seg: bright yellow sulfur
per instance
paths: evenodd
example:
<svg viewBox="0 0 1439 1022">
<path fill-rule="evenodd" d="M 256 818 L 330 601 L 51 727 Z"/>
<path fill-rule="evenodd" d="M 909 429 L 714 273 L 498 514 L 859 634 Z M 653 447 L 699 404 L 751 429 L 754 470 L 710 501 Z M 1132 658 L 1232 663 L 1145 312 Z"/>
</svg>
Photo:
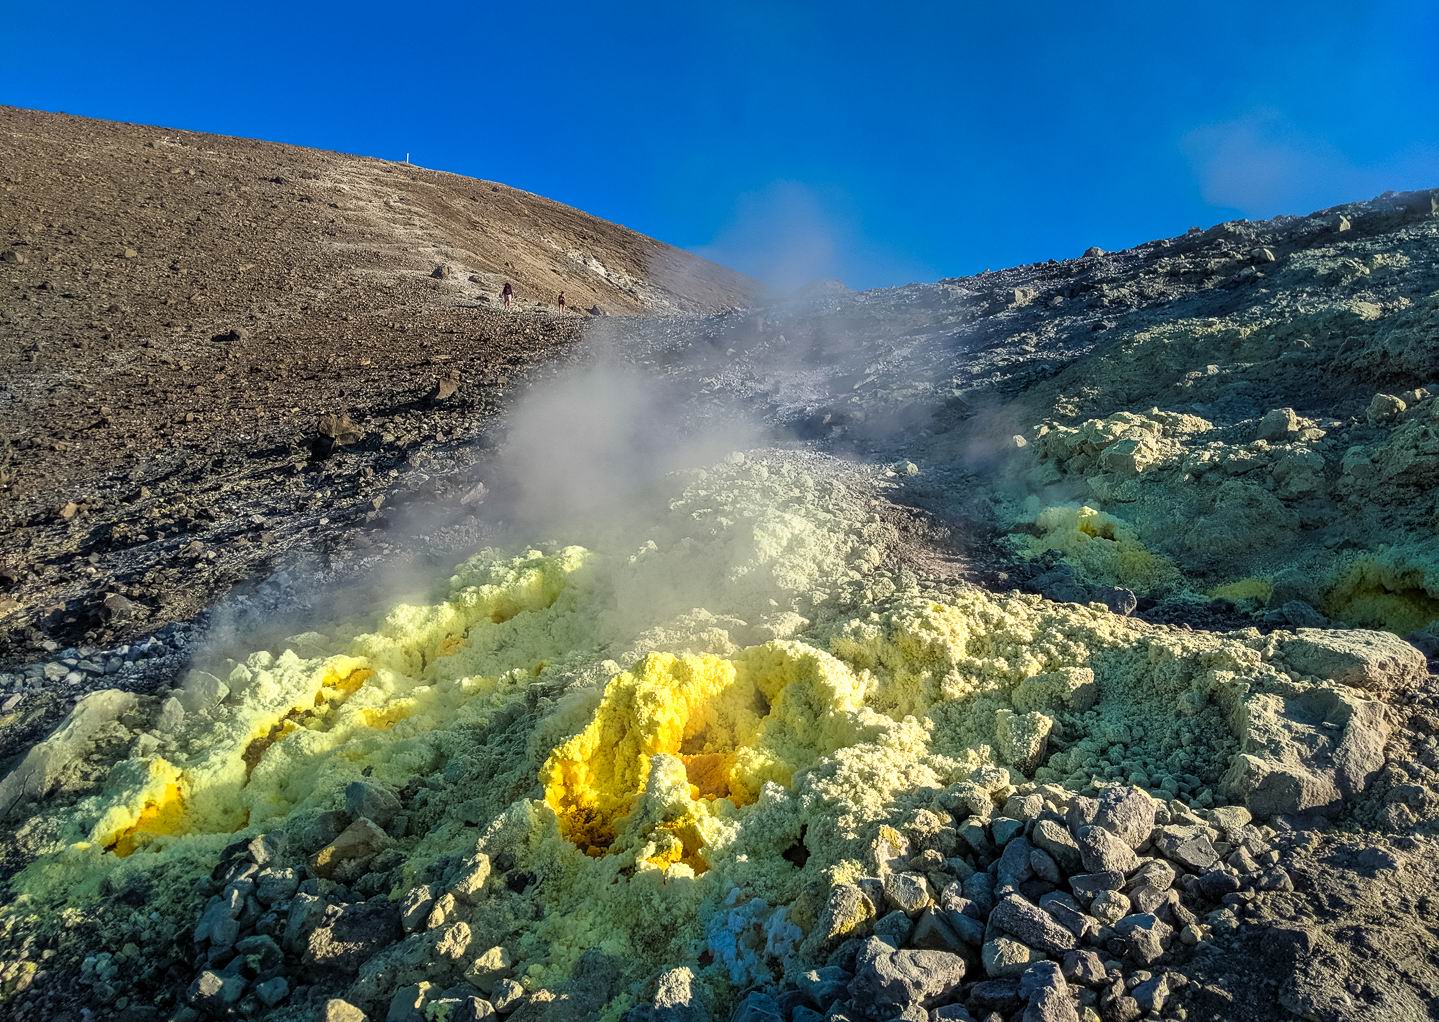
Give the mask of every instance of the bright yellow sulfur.
<svg viewBox="0 0 1439 1022">
<path fill-rule="evenodd" d="M 1260 605 L 1267 605 L 1272 597 L 1274 590 L 1273 582 L 1258 577 L 1241 579 L 1221 585 L 1211 590 L 1210 595 L 1216 598 L 1228 600 L 1237 603 L 1246 601 Z"/>
<path fill-rule="evenodd" d="M 1129 588 L 1141 595 L 1150 595 L 1175 587 L 1181 580 L 1178 570 L 1170 560 L 1149 550 L 1130 526 L 1114 516 L 1087 506 L 1058 505 L 1045 508 L 1034 517 L 1033 525 L 1038 535 L 1017 537 L 1018 546 L 1024 555 L 1034 557 L 1046 552 L 1054 552 L 1065 558 L 1085 580 Z"/>
<path fill-rule="evenodd" d="M 1427 550 L 1399 547 L 1381 549 L 1376 553 L 1354 557 L 1338 569 L 1333 583 L 1323 597 L 1321 609 L 1332 618 L 1357 626 L 1384 629 L 1404 635 L 1427 628 L 1439 620 L 1439 567 Z"/>
<path fill-rule="evenodd" d="M 716 991 L 774 978 L 803 958 L 769 958 L 744 944 L 730 918 L 761 902 L 776 930 L 810 927 L 831 879 L 866 873 L 865 850 L 878 829 L 943 799 L 1002 800 L 1023 777 L 1075 787 L 1134 778 L 1191 799 L 1208 798 L 1236 745 L 1227 698 L 1274 673 L 1247 644 L 1227 637 L 1160 630 L 1107 612 L 962 587 L 927 594 L 884 573 L 886 533 L 863 509 L 792 469 L 739 463 L 686 491 L 643 541 L 477 555 L 428 598 L 396 605 L 378 620 L 339 624 L 229 665 L 223 698 L 146 735 L 154 748 L 111 766 L 104 787 L 44 822 L 54 840 L 12 886 L 12 908 L 43 928 L 69 908 L 96 910 L 100 876 L 164 877 L 150 906 L 173 932 L 193 925 L 193 884 L 236 833 L 283 832 L 300 847 L 316 814 L 340 806 L 345 784 L 359 778 L 410 791 L 407 829 L 387 854 L 392 897 L 480 851 L 543 879 L 518 893 L 500 884 L 479 894 L 488 940 L 509 949 L 527 986 L 564 984 L 582 954 L 599 948 L 620 963 L 627 990 L 665 964 L 691 964 Z M 1072 508 L 1043 521 L 1109 553 L 1130 578 L 1160 575 L 1163 566 L 1108 516 Z M 136 922 L 106 916 L 106 941 L 134 940 Z"/>
<path fill-rule="evenodd" d="M 608 684 L 591 724 L 552 752 L 540 772 L 547 803 L 556 811 L 564 835 L 593 855 L 609 849 L 645 787 L 656 756 L 676 757 L 683 766 L 691 806 L 686 816 L 697 822 L 711 815 L 706 803 L 722 798 L 730 808 L 753 802 L 766 781 L 789 787 L 796 771 L 855 738 L 841 717 L 862 705 L 863 685 L 843 663 L 797 644 L 778 642 L 744 651 L 737 657 L 650 655 Z"/>
</svg>

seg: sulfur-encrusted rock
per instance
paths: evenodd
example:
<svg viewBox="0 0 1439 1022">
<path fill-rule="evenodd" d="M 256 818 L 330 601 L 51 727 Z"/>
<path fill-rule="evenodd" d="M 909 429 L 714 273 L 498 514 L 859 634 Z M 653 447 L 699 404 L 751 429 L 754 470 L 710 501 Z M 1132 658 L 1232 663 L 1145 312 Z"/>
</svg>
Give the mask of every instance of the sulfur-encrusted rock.
<svg viewBox="0 0 1439 1022">
<path fill-rule="evenodd" d="M 1043 759 L 1047 751 L 1049 735 L 1053 727 L 1053 719 L 1036 711 L 1019 714 L 1007 709 L 1001 709 L 996 712 L 995 722 L 998 751 L 1003 760 L 1025 775 L 1031 774 Z"/>
<path fill-rule="evenodd" d="M 822 945 L 829 945 L 853 934 L 875 917 L 875 904 L 855 884 L 840 883 L 831 887 L 815 930 Z"/>
<path fill-rule="evenodd" d="M 1280 660 L 1297 673 L 1380 694 L 1404 691 L 1422 682 L 1427 676 L 1427 663 L 1424 654 L 1409 643 L 1390 633 L 1379 631 L 1300 628 L 1291 637 L 1279 637 L 1276 643 L 1276 652 Z"/>
</svg>

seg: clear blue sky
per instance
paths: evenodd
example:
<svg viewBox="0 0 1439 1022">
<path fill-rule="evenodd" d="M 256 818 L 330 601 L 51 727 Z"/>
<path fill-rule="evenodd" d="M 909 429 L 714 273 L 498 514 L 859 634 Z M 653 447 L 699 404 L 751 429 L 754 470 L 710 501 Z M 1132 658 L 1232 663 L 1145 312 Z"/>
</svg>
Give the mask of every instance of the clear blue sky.
<svg viewBox="0 0 1439 1022">
<path fill-rule="evenodd" d="M 284 3 L 0 2 L 0 103 L 275 140 L 395 159 L 508 182 L 772 278 L 836 276 L 857 287 L 901 283 L 1074 254 L 1091 244 L 1114 248 L 1229 218 L 1301 212 L 1393 188 L 1439 186 L 1439 4 L 1418 0 L 1290 3 L 708 3 L 696 4 Z"/>
</svg>

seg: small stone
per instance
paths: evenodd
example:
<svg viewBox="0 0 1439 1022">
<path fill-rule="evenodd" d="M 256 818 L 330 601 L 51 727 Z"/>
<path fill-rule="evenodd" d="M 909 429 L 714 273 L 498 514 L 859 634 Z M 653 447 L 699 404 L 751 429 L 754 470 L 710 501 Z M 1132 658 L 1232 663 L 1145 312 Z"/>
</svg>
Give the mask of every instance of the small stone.
<svg viewBox="0 0 1439 1022">
<path fill-rule="evenodd" d="M 872 938 L 861 947 L 856 959 L 856 972 L 848 988 L 851 998 L 865 1005 L 875 1017 L 884 1018 L 911 1005 L 930 1006 L 948 997 L 959 989 L 965 974 L 964 960 L 958 955 L 936 950 L 893 950 L 883 942 Z"/>
<path fill-rule="evenodd" d="M 1093 825 L 1103 828 L 1119 837 L 1130 849 L 1137 849 L 1148 839 L 1155 826 L 1156 802 L 1144 791 L 1136 787 L 1127 786 L 1107 789 L 1099 797 Z"/>
<path fill-rule="evenodd" d="M 1023 834 L 1025 827 L 1023 820 L 1015 819 L 1005 816 L 998 816 L 991 821 L 990 828 L 995 845 L 1001 847 L 1006 846 L 1015 838 Z"/>
<path fill-rule="evenodd" d="M 759 991 L 752 991 L 737 1005 L 731 1017 L 731 1022 L 782 1022 L 781 1010 L 777 1001 L 769 994 Z"/>
<path fill-rule="evenodd" d="M 996 866 L 995 880 L 997 892 L 1001 894 L 1015 889 L 1034 876 L 1030 856 L 1032 846 L 1024 837 L 1016 837 L 1005 846 Z"/>
<path fill-rule="evenodd" d="M 1069 994 L 1068 986 L 1057 965 L 1051 961 L 1033 964 L 1020 979 L 1020 995 L 1029 1001 L 1023 1016 L 1023 1022 L 1078 1022 L 1078 1016 Z"/>
<path fill-rule="evenodd" d="M 481 992 L 488 995 L 495 993 L 500 982 L 511 977 L 513 964 L 507 949 L 497 946 L 489 949 L 473 961 L 464 973 L 464 979 Z"/>
<path fill-rule="evenodd" d="M 447 401 L 458 393 L 461 384 L 461 380 L 457 371 L 452 370 L 445 375 L 438 378 L 430 394 L 430 401 L 440 403 Z"/>
<path fill-rule="evenodd" d="M 1104 891 L 1092 900 L 1090 907 L 1090 912 L 1101 924 L 1111 925 L 1130 913 L 1131 907 L 1128 897 L 1118 891 Z"/>
<path fill-rule="evenodd" d="M 1082 829 L 1078 835 L 1077 842 L 1084 868 L 1090 872 L 1115 872 L 1126 874 L 1138 866 L 1138 859 L 1130 845 L 1104 827 L 1092 825 Z"/>
<path fill-rule="evenodd" d="M 1143 967 L 1152 964 L 1161 958 L 1173 935 L 1170 927 L 1151 914 L 1141 913 L 1124 916 L 1113 924 L 1116 933 L 1128 939 L 1130 959 Z"/>
<path fill-rule="evenodd" d="M 505 1014 L 519 1006 L 524 997 L 524 988 L 516 981 L 509 978 L 498 980 L 488 998 L 498 1013 Z"/>
<path fill-rule="evenodd" d="M 947 951 L 960 954 L 965 948 L 966 944 L 948 923 L 949 917 L 958 913 L 944 914 L 932 908 L 926 908 L 919 917 L 911 933 L 909 943 L 915 948 Z"/>
<path fill-rule="evenodd" d="M 458 1003 L 445 1022 L 492 1022 L 497 1016 L 496 1009 L 490 1001 L 475 997 L 457 998 Z"/>
<path fill-rule="evenodd" d="M 435 893 L 432 885 L 426 884 L 411 889 L 400 901 L 401 924 L 406 932 L 414 932 L 420 929 L 426 921 L 435 902 Z"/>
<path fill-rule="evenodd" d="M 1125 878 L 1124 874 L 1117 871 L 1103 871 L 1095 873 L 1072 875 L 1069 880 L 1070 888 L 1077 897 L 1087 900 L 1093 899 L 1103 893 L 1119 891 L 1123 886 Z"/>
<path fill-rule="evenodd" d="M 346 812 L 354 819 L 367 818 L 383 829 L 387 829 L 394 817 L 401 807 L 399 801 L 392 792 L 378 784 L 367 780 L 356 780 L 347 785 L 345 790 Z"/>
<path fill-rule="evenodd" d="M 255 993 L 259 1000 L 268 1007 L 274 1007 L 283 1001 L 289 994 L 289 982 L 284 976 L 277 976 L 258 984 L 255 988 Z"/>
<path fill-rule="evenodd" d="M 977 817 L 971 816 L 958 825 L 957 830 L 962 841 L 977 855 L 988 855 L 993 852 L 994 846 L 983 820 Z"/>
<path fill-rule="evenodd" d="M 913 929 L 913 921 L 904 911 L 894 910 L 877 920 L 873 928 L 874 936 L 885 941 L 895 948 L 907 946 Z"/>
<path fill-rule="evenodd" d="M 1298 434 L 1300 429 L 1298 417 L 1293 408 L 1285 407 L 1273 409 L 1264 415 L 1260 421 L 1255 435 L 1257 439 L 1274 442 L 1286 441 Z"/>
<path fill-rule="evenodd" d="M 1011 895 L 1000 901 L 989 918 L 989 925 L 1011 935 L 1030 947 L 1052 954 L 1058 955 L 1075 948 L 1077 944 L 1076 936 L 1060 924 L 1044 910 L 1018 895 Z"/>
<path fill-rule="evenodd" d="M 1033 848 L 1030 853 L 1030 860 L 1032 871 L 1037 878 L 1051 884 L 1058 886 L 1063 880 L 1063 875 L 1058 865 L 1050 855 L 1041 849 Z"/>
<path fill-rule="evenodd" d="M 190 1005 L 214 1014 L 221 1014 L 239 1002 L 247 986 L 247 980 L 241 975 L 225 975 L 208 970 L 204 970 L 200 974 L 187 990 L 187 1000 Z"/>
<path fill-rule="evenodd" d="M 911 916 L 917 915 L 931 904 L 933 900 L 927 880 L 921 873 L 892 873 L 884 878 L 884 890 L 887 903 Z"/>
<path fill-rule="evenodd" d="M 1105 981 L 1107 974 L 1099 955 L 1092 950 L 1082 949 L 1066 953 L 1062 965 L 1063 974 L 1068 981 L 1084 987 L 1096 987 Z"/>
<path fill-rule="evenodd" d="M 1170 974 L 1164 974 L 1147 979 L 1134 987 L 1130 993 L 1145 1013 L 1156 1015 L 1162 1013 L 1171 990 Z"/>
<path fill-rule="evenodd" d="M 1052 892 L 1040 899 L 1041 906 L 1061 925 L 1071 932 L 1080 941 L 1090 940 L 1098 933 L 1099 922 L 1093 917 L 1083 912 L 1077 907 L 1067 902 L 1048 900 L 1057 896 L 1063 897 L 1062 892 Z"/>
<path fill-rule="evenodd" d="M 983 980 L 974 984 L 967 993 L 966 1000 L 975 1011 L 1007 1012 L 1020 1003 L 1018 977 L 1005 977 Z"/>
<path fill-rule="evenodd" d="M 383 830 L 370 820 L 361 818 L 348 826 L 334 841 L 317 852 L 310 862 L 311 870 L 318 876 L 327 878 L 346 874 L 358 876 L 364 866 L 389 844 L 390 840 Z"/>
<path fill-rule="evenodd" d="M 1161 835 L 1156 840 L 1156 846 L 1166 857 L 1193 872 L 1199 872 L 1209 869 L 1218 862 L 1219 856 L 1208 836 L 1200 827 L 1168 826 L 1160 829 Z"/>
<path fill-rule="evenodd" d="M 1022 974 L 1029 965 L 1043 957 L 1039 952 L 1016 940 L 1006 937 L 1000 936 L 986 942 L 981 948 L 981 958 L 986 975 L 995 978 L 1015 976 Z"/>
<path fill-rule="evenodd" d="M 432 998 L 433 984 L 424 981 L 404 986 L 395 991 L 390 1001 L 385 1022 L 424 1022 L 426 1005 Z"/>
<path fill-rule="evenodd" d="M 450 889 L 459 900 L 472 903 L 483 889 L 491 874 L 491 862 L 487 855 L 479 853 L 468 860 L 460 877 Z"/>
<path fill-rule="evenodd" d="M 1371 424 L 1379 424 L 1391 421 L 1397 418 L 1405 412 L 1407 407 L 1404 401 L 1395 395 L 1381 393 L 1375 395 L 1367 408 L 1366 417 Z"/>
<path fill-rule="evenodd" d="M 256 876 L 256 896 L 262 903 L 269 905 L 289 900 L 297 891 L 300 879 L 296 870 L 289 868 L 261 870 Z"/>
<path fill-rule="evenodd" d="M 826 1009 L 846 994 L 848 983 L 853 978 L 849 972 L 837 966 L 827 966 L 802 973 L 796 981 L 797 988 L 808 1001 L 822 1009 Z"/>
<path fill-rule="evenodd" d="M 1201 874 L 1198 879 L 1197 886 L 1204 897 L 1212 901 L 1217 901 L 1221 899 L 1227 894 L 1237 892 L 1241 886 L 1237 878 L 1220 868 L 1212 868 Z"/>
<path fill-rule="evenodd" d="M 1148 886 L 1163 891 L 1173 886 L 1178 874 L 1171 864 L 1162 859 L 1153 858 L 1145 860 L 1126 882 L 1126 888 Z"/>
</svg>

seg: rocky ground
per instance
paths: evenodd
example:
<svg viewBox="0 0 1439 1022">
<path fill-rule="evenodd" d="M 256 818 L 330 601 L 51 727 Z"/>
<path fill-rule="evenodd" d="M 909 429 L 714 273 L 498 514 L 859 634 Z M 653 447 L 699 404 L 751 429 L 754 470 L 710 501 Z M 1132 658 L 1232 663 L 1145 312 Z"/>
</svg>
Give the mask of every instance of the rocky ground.
<svg viewBox="0 0 1439 1022">
<path fill-rule="evenodd" d="M 0 485 L 0 656 L 13 665 L 50 661 L 50 675 L 6 681 L 0 749 L 12 752 L 54 720 L 61 707 L 50 694 L 113 684 L 119 664 L 174 650 L 173 635 L 237 584 L 285 569 L 345 573 L 388 557 L 395 538 L 418 524 L 427 549 L 443 544 L 405 509 L 438 496 L 468 509 L 466 476 L 489 416 L 532 372 L 572 345 L 589 314 L 715 310 L 746 299 L 750 281 L 632 232 L 513 188 L 404 165 L 265 143 L 0 108 L 7 157 L 0 173 Z M 513 311 L 499 308 L 505 281 L 517 288 Z"/>
<path fill-rule="evenodd" d="M 1439 685 L 1432 668 L 1439 597 L 1432 484 L 1439 475 L 1439 203 L 1432 192 L 1391 195 L 1305 217 L 1224 224 L 1136 247 L 932 284 L 747 307 L 748 282 L 609 225 L 502 186 L 282 147 L 3 110 L 3 126 L 21 159 L 4 170 L 1 283 L 15 295 L 0 315 L 6 431 L 0 725 L 13 768 L 0 785 L 0 805 L 16 831 L 0 859 L 19 904 L 5 917 L 0 979 L 12 1017 L 392 1018 L 867 1020 L 1414 1019 L 1439 1017 L 1436 845 Z M 769 850 L 780 874 L 755 874 L 767 852 L 726 857 L 724 835 L 657 832 L 576 861 L 562 837 L 571 803 L 536 784 L 550 720 L 638 649 L 700 649 L 741 661 L 751 643 L 801 641 L 854 658 L 834 635 L 901 612 L 907 592 L 970 609 L 965 628 L 989 652 L 950 665 L 995 683 L 971 781 L 898 785 L 880 806 L 824 780 L 859 739 L 836 740 L 790 784 L 806 807 L 832 799 L 864 822 L 841 841 L 798 832 Z M 643 432 L 761 438 L 792 453 L 727 471 L 767 497 L 751 506 L 716 484 L 670 500 L 681 530 L 657 547 L 713 599 L 666 593 L 684 614 L 602 639 L 587 632 L 637 591 L 624 586 L 482 656 L 537 661 L 497 716 L 464 724 L 449 767 L 422 771 L 384 744 L 396 719 L 416 713 L 443 734 L 455 713 L 327 675 L 306 713 L 277 714 L 254 741 L 226 732 L 275 695 L 254 650 L 310 643 L 354 659 L 335 622 L 372 614 L 378 593 L 445 575 L 476 546 L 509 540 L 527 505 L 506 491 L 504 415 L 521 397 L 560 388 L 575 361 L 640 373 Z M 285 791 L 284 740 L 298 729 L 314 751 L 343 725 L 371 762 L 315 759 L 313 786 L 265 825 L 198 834 L 203 754 L 239 741 L 241 788 Z M 603 905 L 637 875 L 703 891 L 705 869 L 735 888 L 685 909 L 704 924 L 687 946 Z M 155 796 L 104 847 L 72 857 L 62 836 L 172 761 L 188 824 Z M 1159 705 L 1206 704 L 1216 766 L 1168 718 L 1143 728 L 1107 715 L 1136 669 L 1155 675 Z M 1018 607 L 1052 615 L 1033 649 L 1072 631 L 1088 666 L 1024 667 Z M 583 954 L 547 950 L 557 912 L 612 920 Z M 872 501 L 881 511 L 836 553 L 811 537 Z M 683 560 L 752 518 L 756 551 Z M 844 457 L 880 481 L 869 486 L 794 457 L 815 450 Z M 903 733 L 904 713 L 875 701 L 867 727 Z M 922 630 L 887 654 L 883 669 L 906 674 Z M 523 299 L 518 313 L 494 309 L 499 280 L 514 277 Z M 547 285 L 578 306 L 645 316 L 559 315 Z M 943 733 L 946 699 L 903 704 Z M 400 672 L 429 683 L 449 644 Z M 626 865 L 597 888 L 574 879 L 622 858 Z M 464 597 L 501 608 L 512 581 Z M 763 730 L 733 736 L 745 757 L 766 748 Z M 1068 693 L 1053 705 L 1031 694 L 1036 678 Z M 563 901 L 568 884 L 589 892 L 590 908 Z M 55 738 L 35 744 L 87 692 Z"/>
</svg>

